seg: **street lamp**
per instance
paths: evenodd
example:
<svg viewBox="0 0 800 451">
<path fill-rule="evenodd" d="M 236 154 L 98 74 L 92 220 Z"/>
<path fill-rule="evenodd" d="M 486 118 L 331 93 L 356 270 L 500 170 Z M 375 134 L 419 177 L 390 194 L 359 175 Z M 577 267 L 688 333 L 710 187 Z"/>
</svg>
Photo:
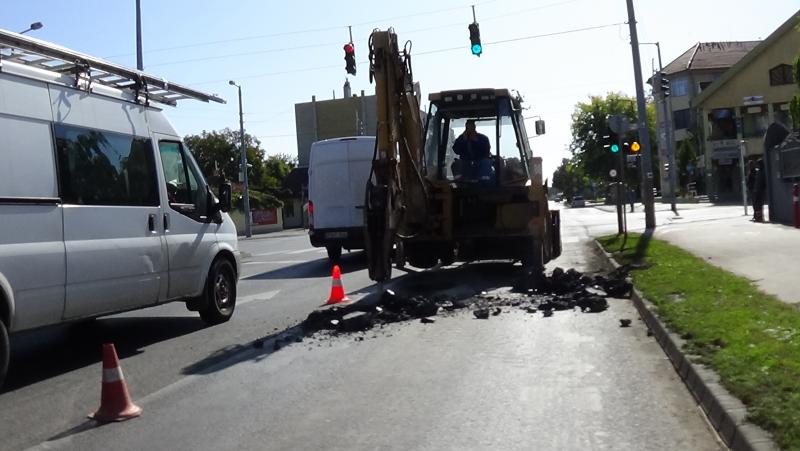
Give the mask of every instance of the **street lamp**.
<svg viewBox="0 0 800 451">
<path fill-rule="evenodd" d="M 30 25 L 28 29 L 25 30 L 20 32 L 19 34 L 24 34 L 30 31 L 42 29 L 43 25 L 41 22 L 35 22 Z"/>
<path fill-rule="evenodd" d="M 668 95 L 662 95 L 665 113 L 665 131 L 668 150 L 669 165 L 670 169 L 668 176 L 670 185 L 671 197 L 671 208 L 674 214 L 678 214 L 676 205 L 677 193 L 677 166 L 675 160 L 675 154 L 676 152 L 674 140 L 674 131 L 672 125 L 672 108 L 671 101 Z M 663 74 L 663 66 L 660 48 L 660 42 L 644 42 L 639 45 L 655 45 L 657 49 L 659 64 L 659 74 Z M 654 76 L 653 81 L 653 87 L 661 86 L 660 81 L 656 81 Z"/>
<path fill-rule="evenodd" d="M 248 181 L 248 169 L 245 141 L 244 127 L 243 122 L 242 95 L 241 86 L 230 79 L 229 84 L 238 88 L 239 109 L 240 123 L 240 164 L 242 173 L 243 193 L 243 204 L 245 216 L 245 237 L 252 237 L 252 221 L 249 202 Z"/>
</svg>

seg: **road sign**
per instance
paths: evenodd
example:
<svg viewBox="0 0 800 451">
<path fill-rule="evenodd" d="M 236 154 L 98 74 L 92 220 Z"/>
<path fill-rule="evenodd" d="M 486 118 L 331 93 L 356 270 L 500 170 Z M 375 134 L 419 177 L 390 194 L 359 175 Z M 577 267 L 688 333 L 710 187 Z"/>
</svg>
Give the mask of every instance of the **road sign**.
<svg viewBox="0 0 800 451">
<path fill-rule="evenodd" d="M 608 125 L 611 130 L 615 133 L 619 134 L 623 134 L 629 130 L 629 120 L 627 116 L 621 115 L 609 115 L 607 119 Z"/>
<path fill-rule="evenodd" d="M 617 171 L 615 169 L 611 169 L 609 172 L 610 177 L 615 178 L 617 175 Z"/>
</svg>

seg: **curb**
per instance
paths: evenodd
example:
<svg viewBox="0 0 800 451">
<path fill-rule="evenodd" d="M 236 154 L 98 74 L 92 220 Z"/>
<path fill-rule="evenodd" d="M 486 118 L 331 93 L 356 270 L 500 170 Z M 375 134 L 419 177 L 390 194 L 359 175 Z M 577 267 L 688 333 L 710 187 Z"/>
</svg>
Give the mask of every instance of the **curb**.
<svg viewBox="0 0 800 451">
<path fill-rule="evenodd" d="M 747 413 L 746 406 L 737 398 L 732 395 L 720 384 L 718 374 L 704 366 L 693 364 L 682 350 L 685 341 L 670 331 L 657 315 L 655 306 L 643 297 L 641 292 L 634 287 L 630 296 L 642 319 L 653 333 L 655 338 L 673 365 L 676 371 L 703 410 L 707 418 L 727 446 L 734 451 L 771 451 L 779 449 L 766 431 L 746 420 Z M 594 240 L 597 247 L 615 269 L 620 266 L 611 254 L 607 253 L 598 241 Z"/>
</svg>

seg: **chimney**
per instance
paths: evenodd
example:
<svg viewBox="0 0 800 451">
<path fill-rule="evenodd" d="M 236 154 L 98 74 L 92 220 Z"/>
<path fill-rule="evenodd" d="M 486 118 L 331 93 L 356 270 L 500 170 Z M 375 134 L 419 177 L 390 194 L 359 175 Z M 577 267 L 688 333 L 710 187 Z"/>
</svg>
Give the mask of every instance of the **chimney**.
<svg viewBox="0 0 800 451">
<path fill-rule="evenodd" d="M 343 87 L 344 98 L 349 98 L 352 96 L 351 87 L 348 79 L 346 79 L 346 80 Z"/>
</svg>

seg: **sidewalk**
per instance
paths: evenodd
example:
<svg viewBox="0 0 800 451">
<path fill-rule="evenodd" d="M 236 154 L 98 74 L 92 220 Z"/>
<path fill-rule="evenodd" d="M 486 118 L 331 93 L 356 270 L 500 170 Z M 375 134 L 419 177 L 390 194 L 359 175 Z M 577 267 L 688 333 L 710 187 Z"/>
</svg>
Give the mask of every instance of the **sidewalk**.
<svg viewBox="0 0 800 451">
<path fill-rule="evenodd" d="M 248 240 L 255 240 L 271 238 L 278 238 L 300 236 L 307 236 L 308 232 L 308 229 L 298 228 L 291 229 L 287 229 L 257 234 L 253 234 L 250 238 L 247 238 L 243 235 L 239 235 L 238 238 L 239 241 Z"/>
<path fill-rule="evenodd" d="M 764 292 L 774 295 L 784 302 L 800 306 L 800 229 L 776 224 L 751 222 L 748 217 L 741 216 L 682 223 L 678 221 L 656 228 L 655 237 L 665 240 L 684 249 L 716 266 L 752 280 Z"/>
</svg>

